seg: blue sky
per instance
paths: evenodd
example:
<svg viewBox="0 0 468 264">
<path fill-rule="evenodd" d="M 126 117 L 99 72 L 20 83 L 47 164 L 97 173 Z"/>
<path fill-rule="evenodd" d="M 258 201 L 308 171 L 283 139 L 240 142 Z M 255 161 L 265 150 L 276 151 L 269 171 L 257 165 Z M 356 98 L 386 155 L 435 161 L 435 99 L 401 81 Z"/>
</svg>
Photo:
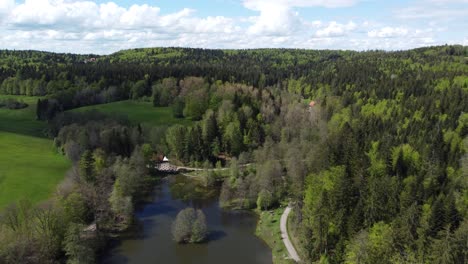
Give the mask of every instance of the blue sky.
<svg viewBox="0 0 468 264">
<path fill-rule="evenodd" d="M 91 53 L 108 54 L 122 49 L 142 47 L 171 46 L 213 48 L 275 48 L 340 49 L 364 50 L 371 49 L 398 50 L 432 45 L 453 44 L 468 45 L 468 0 L 396 0 L 392 1 L 374 0 L 173 0 L 138 0 L 134 1 L 122 0 L 0 0 L 0 49 L 34 49 L 61 52 Z"/>
</svg>

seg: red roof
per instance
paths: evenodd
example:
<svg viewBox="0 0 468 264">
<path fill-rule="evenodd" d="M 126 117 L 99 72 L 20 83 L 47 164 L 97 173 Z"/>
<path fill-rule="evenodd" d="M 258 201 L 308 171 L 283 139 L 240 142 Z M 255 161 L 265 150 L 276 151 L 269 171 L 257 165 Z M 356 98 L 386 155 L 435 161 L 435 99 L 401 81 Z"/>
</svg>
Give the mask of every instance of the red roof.
<svg viewBox="0 0 468 264">
<path fill-rule="evenodd" d="M 314 107 L 316 104 L 316 102 L 315 101 L 311 101 L 309 104 L 310 107 Z"/>
</svg>

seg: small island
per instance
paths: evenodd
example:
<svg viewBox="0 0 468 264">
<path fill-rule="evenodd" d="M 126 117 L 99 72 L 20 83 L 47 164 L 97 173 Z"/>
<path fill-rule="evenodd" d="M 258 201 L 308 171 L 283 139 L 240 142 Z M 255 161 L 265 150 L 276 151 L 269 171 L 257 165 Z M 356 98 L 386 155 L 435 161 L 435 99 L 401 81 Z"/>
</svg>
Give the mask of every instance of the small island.
<svg viewBox="0 0 468 264">
<path fill-rule="evenodd" d="M 172 228 L 172 232 L 174 239 L 177 243 L 200 243 L 206 241 L 207 235 L 208 235 L 205 215 L 201 209 L 196 210 L 193 208 L 186 208 L 179 212 L 173 224 Z"/>
</svg>

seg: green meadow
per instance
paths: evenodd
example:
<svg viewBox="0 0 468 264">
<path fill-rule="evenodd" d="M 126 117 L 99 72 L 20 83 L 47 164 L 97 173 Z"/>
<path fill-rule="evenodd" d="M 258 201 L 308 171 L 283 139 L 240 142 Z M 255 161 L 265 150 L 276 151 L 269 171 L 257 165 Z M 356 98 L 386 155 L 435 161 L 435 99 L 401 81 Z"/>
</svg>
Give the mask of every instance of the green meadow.
<svg viewBox="0 0 468 264">
<path fill-rule="evenodd" d="M 52 141 L 48 139 L 40 138 L 0 131 L 0 169 L 0 208 L 4 208 L 7 205 L 21 199 L 28 199 L 34 203 L 48 198 L 55 189 L 57 185 L 63 178 L 66 172 L 70 167 L 70 163 L 67 158 L 55 152 Z"/>
<path fill-rule="evenodd" d="M 4 95 L 0 95 L 0 99 L 4 99 L 13 98 L 24 102 L 28 104 L 28 107 L 23 109 L 9 110 L 11 109 L 0 108 L 0 131 L 4 131 L 8 132 L 39 137 L 43 137 L 43 131 L 46 127 L 46 122 L 36 121 L 36 104 L 39 97 L 20 96 Z"/>
<path fill-rule="evenodd" d="M 132 123 L 136 124 L 141 123 L 153 126 L 162 126 L 166 125 L 169 126 L 175 124 L 189 125 L 192 121 L 184 118 L 180 119 L 173 117 L 172 109 L 169 107 L 153 107 L 152 103 L 148 102 L 135 101 L 131 100 L 125 100 L 127 101 L 122 101 L 98 105 L 88 106 L 70 110 L 77 112 L 82 112 L 95 110 L 103 113 L 127 117 Z"/>
<path fill-rule="evenodd" d="M 55 189 L 57 185 L 63 178 L 66 172 L 71 165 L 67 158 L 57 153 L 53 146 L 53 141 L 44 137 L 42 132 L 46 126 L 45 122 L 35 121 L 35 108 L 38 97 L 12 96 L 0 95 L 0 98 L 15 98 L 23 101 L 29 104 L 28 108 L 15 110 L 5 109 L 0 109 L 0 157 L 0 211 L 9 204 L 17 201 L 21 199 L 28 199 L 34 203 L 47 199 Z"/>
</svg>

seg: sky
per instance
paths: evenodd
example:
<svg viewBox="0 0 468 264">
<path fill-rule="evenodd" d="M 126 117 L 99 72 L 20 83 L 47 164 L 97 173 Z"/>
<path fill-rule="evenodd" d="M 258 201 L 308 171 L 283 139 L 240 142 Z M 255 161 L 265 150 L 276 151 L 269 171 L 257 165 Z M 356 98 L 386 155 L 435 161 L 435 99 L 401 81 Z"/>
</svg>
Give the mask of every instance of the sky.
<svg viewBox="0 0 468 264">
<path fill-rule="evenodd" d="M 400 50 L 432 45 L 455 44 L 468 45 L 468 0 L 199 0 L 139 0 L 135 1 L 121 0 L 0 0 L 0 49 L 29 49 L 59 52 L 109 54 L 123 49 L 149 47 L 186 47 L 231 49 L 262 48 L 339 49 L 360 50 L 378 49 L 383 50 Z"/>
</svg>

